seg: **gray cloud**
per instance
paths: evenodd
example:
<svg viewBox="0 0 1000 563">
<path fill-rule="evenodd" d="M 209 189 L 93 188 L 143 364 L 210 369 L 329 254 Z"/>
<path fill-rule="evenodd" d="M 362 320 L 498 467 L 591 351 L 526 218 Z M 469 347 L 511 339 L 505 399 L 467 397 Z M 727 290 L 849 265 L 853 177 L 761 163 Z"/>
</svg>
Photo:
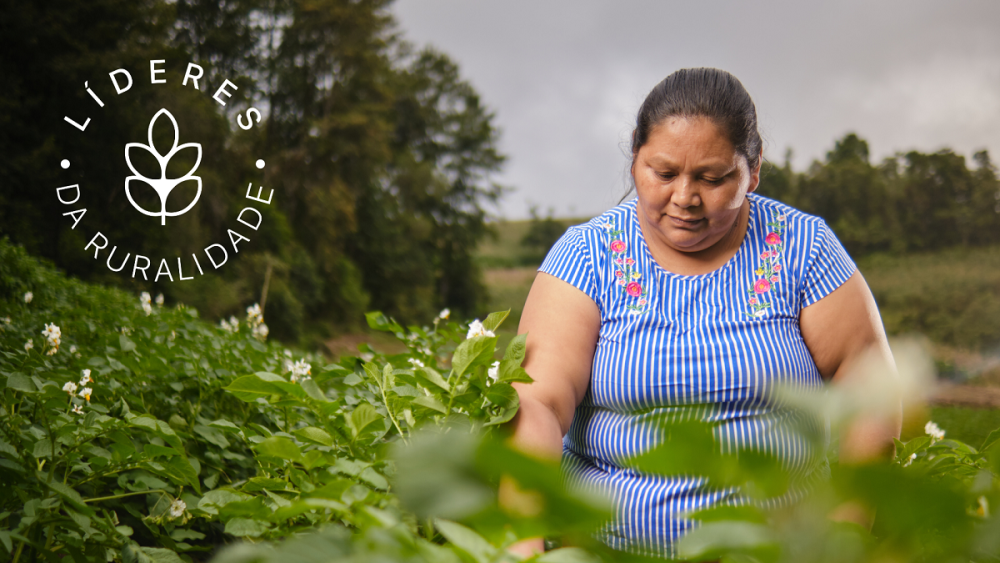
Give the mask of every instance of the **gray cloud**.
<svg viewBox="0 0 1000 563">
<path fill-rule="evenodd" d="M 724 68 L 739 77 L 756 101 L 770 159 L 780 161 L 787 147 L 794 149 L 793 166 L 800 170 L 823 155 L 841 135 L 853 130 L 869 141 L 875 159 L 908 149 L 930 151 L 946 146 L 966 155 L 983 147 L 1000 154 L 1000 3 L 990 0 L 949 2 L 906 1 L 814 3 L 810 2 L 700 2 L 634 1 L 622 2 L 517 0 L 491 3 L 465 0 L 398 0 L 392 10 L 405 37 L 418 45 L 433 45 L 451 56 L 494 111 L 503 133 L 501 147 L 511 160 L 498 180 L 517 189 L 503 201 L 498 213 L 511 218 L 526 217 L 529 202 L 562 216 L 594 215 L 615 204 L 622 193 L 626 159 L 622 152 L 635 112 L 649 88 L 676 68 L 703 66 Z"/>
</svg>

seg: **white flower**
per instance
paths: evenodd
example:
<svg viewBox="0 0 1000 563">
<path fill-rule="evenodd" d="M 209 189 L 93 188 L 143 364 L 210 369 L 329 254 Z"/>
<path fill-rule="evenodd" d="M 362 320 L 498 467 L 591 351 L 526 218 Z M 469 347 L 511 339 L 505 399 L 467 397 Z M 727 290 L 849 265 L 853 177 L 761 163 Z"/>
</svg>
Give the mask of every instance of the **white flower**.
<svg viewBox="0 0 1000 563">
<path fill-rule="evenodd" d="M 499 370 L 500 362 L 496 360 L 488 370 L 488 377 L 494 381 L 497 381 L 499 377 Z"/>
<path fill-rule="evenodd" d="M 82 376 L 79 385 L 83 386 L 94 381 L 91 377 L 91 369 L 83 369 L 82 372 Z"/>
<path fill-rule="evenodd" d="M 360 357 L 363 361 L 368 362 L 372 361 L 374 358 L 374 354 L 370 352 L 365 352 L 360 355 Z"/>
<path fill-rule="evenodd" d="M 30 303 L 33 299 L 33 292 L 29 291 L 24 294 L 24 302 L 26 303 Z"/>
<path fill-rule="evenodd" d="M 171 504 L 169 510 L 169 515 L 171 519 L 182 517 L 186 509 L 186 503 L 179 499 L 175 499 Z"/>
<path fill-rule="evenodd" d="M 449 318 L 450 316 L 450 309 L 448 308 L 443 308 L 439 314 L 438 313 L 437 319 L 445 320 Z"/>
<path fill-rule="evenodd" d="M 261 310 L 259 304 L 255 304 L 251 306 L 246 308 L 247 314 L 247 322 L 252 326 L 263 322 L 263 318 Z"/>
<path fill-rule="evenodd" d="M 291 365 L 291 375 L 290 379 L 293 383 L 310 379 L 309 375 L 311 372 L 311 365 L 302 358 Z"/>
<path fill-rule="evenodd" d="M 139 298 L 141 303 L 148 304 L 150 304 L 151 300 L 151 297 L 149 293 L 144 291 L 143 293 L 142 291 Z"/>
<path fill-rule="evenodd" d="M 42 332 L 42 335 L 46 337 L 50 342 L 57 341 L 61 338 L 61 328 L 54 324 L 46 323 L 45 328 Z"/>
<path fill-rule="evenodd" d="M 917 455 L 918 454 L 914 453 L 907 458 L 907 462 L 903 465 L 903 467 L 907 467 L 911 465 L 914 460 L 916 459 Z"/>
<path fill-rule="evenodd" d="M 985 496 L 981 496 L 977 498 L 978 504 L 977 514 L 984 518 L 988 518 L 990 514 L 989 513 L 989 508 L 988 501 Z"/>
<path fill-rule="evenodd" d="M 84 388 L 80 390 L 80 396 L 84 398 L 86 401 L 90 402 L 90 398 L 92 394 L 92 389 L 88 387 L 84 387 Z"/>
<path fill-rule="evenodd" d="M 599 223 L 599 226 L 605 230 L 605 231 L 609 232 L 614 229 L 614 227 L 613 223 L 609 222 L 605 221 L 607 222 Z"/>
<path fill-rule="evenodd" d="M 5 316 L 2 320 L 4 325 L 10 325 L 12 322 L 10 317 L 9 316 Z"/>
<path fill-rule="evenodd" d="M 467 335 L 467 339 L 469 339 L 478 336 L 483 336 L 494 337 L 495 335 L 492 331 L 485 329 L 484 325 L 476 318 L 471 324 L 470 322 L 469 329 Z"/>
<path fill-rule="evenodd" d="M 408 361 L 414 367 L 425 367 L 424 363 L 420 360 L 415 358 L 409 358 Z"/>
<path fill-rule="evenodd" d="M 235 316 L 231 316 L 229 320 L 223 319 L 220 322 L 220 327 L 224 330 L 228 332 L 234 333 L 239 331 L 239 321 Z"/>
<path fill-rule="evenodd" d="M 24 345 L 25 350 L 26 352 L 31 350 L 34 346 L 32 339 L 28 339 Z"/>
<path fill-rule="evenodd" d="M 292 356 L 292 352 L 288 349 L 285 349 L 284 351 L 284 355 L 289 358 L 293 357 Z"/>
<path fill-rule="evenodd" d="M 160 293 L 156 296 L 155 301 L 156 305 L 162 307 L 164 303 L 164 297 L 162 293 Z"/>
<path fill-rule="evenodd" d="M 65 383 L 62 389 L 63 391 L 68 393 L 71 396 L 75 396 L 77 389 L 77 384 L 72 381 Z"/>
<path fill-rule="evenodd" d="M 932 421 L 928 421 L 925 426 L 925 433 L 931 436 L 932 442 L 944 439 L 945 431 L 940 428 L 937 424 Z"/>
<path fill-rule="evenodd" d="M 83 415 L 84 413 L 81 405 L 75 405 L 72 409 L 73 414 Z"/>
<path fill-rule="evenodd" d="M 269 333 L 269 329 L 266 324 L 262 322 L 254 326 L 251 331 L 253 336 L 259 340 L 263 341 Z"/>
<path fill-rule="evenodd" d="M 69 351 L 71 354 L 75 354 L 77 352 L 77 348 L 76 345 L 71 345 L 69 349 Z M 90 370 L 86 370 L 84 371 L 88 371 Z"/>
<path fill-rule="evenodd" d="M 152 309 L 151 305 L 147 302 L 142 302 L 141 306 L 146 315 L 148 316 L 152 314 Z"/>
<path fill-rule="evenodd" d="M 51 347 L 46 351 L 46 355 L 50 356 L 56 354 L 58 350 L 58 343 L 56 343 L 56 345 L 52 347 Z"/>
</svg>

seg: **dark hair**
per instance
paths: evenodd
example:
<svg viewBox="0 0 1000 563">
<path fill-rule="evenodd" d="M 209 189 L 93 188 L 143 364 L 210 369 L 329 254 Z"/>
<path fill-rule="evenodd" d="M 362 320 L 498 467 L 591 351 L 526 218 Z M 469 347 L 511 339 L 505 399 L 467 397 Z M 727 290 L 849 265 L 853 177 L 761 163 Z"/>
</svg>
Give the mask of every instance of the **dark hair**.
<svg viewBox="0 0 1000 563">
<path fill-rule="evenodd" d="M 650 91 L 639 110 L 632 138 L 631 149 L 633 158 L 647 141 L 652 129 L 669 117 L 691 117 L 702 116 L 713 120 L 726 134 L 737 152 L 745 157 L 751 170 L 759 164 L 762 140 L 758 130 L 757 117 L 754 103 L 749 94 L 738 79 L 728 72 L 713 68 L 680 69 L 666 77 Z"/>
</svg>

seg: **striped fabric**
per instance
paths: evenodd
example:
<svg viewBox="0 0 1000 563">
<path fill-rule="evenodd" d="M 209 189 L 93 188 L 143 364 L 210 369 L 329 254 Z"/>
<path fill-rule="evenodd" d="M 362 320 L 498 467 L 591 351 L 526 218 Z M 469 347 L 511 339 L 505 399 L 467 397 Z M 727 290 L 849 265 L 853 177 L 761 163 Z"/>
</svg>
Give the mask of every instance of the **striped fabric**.
<svg viewBox="0 0 1000 563">
<path fill-rule="evenodd" d="M 613 499 L 617 511 L 600 536 L 612 548 L 651 556 L 672 557 L 675 540 L 697 523 L 684 519 L 684 514 L 719 503 L 742 503 L 738 490 L 707 487 L 705 479 L 651 476 L 623 466 L 623 461 L 656 445 L 659 433 L 650 420 L 675 411 L 697 407 L 702 418 L 719 424 L 716 435 L 726 450 L 754 449 L 778 455 L 800 487 L 767 504 L 780 506 L 801 493 L 809 481 L 826 474 L 825 458 L 797 434 L 782 430 L 800 415 L 764 398 L 776 383 L 807 388 L 822 386 L 822 379 L 799 332 L 799 311 L 835 290 L 851 276 L 856 267 L 825 221 L 764 197 L 751 194 L 748 233 L 734 257 L 718 270 L 703 275 L 683 276 L 663 270 L 653 259 L 639 228 L 635 199 L 618 206 L 587 223 L 570 228 L 550 251 L 539 270 L 564 280 L 591 297 L 601 312 L 601 324 L 589 388 L 564 439 L 563 467 L 569 481 L 605 493 Z"/>
</svg>

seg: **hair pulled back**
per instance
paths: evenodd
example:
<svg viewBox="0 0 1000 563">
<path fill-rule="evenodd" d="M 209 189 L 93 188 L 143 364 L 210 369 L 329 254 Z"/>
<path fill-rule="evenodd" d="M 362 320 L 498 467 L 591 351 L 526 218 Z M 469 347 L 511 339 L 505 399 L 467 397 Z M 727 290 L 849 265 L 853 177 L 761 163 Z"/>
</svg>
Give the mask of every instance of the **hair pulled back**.
<svg viewBox="0 0 1000 563">
<path fill-rule="evenodd" d="M 666 77 L 650 91 L 639 110 L 632 138 L 631 150 L 633 158 L 647 142 L 652 129 L 669 117 L 707 117 L 724 131 L 737 153 L 744 156 L 751 171 L 759 164 L 762 142 L 758 127 L 755 105 L 749 94 L 739 80 L 729 72 L 713 68 L 679 69 Z"/>
</svg>

